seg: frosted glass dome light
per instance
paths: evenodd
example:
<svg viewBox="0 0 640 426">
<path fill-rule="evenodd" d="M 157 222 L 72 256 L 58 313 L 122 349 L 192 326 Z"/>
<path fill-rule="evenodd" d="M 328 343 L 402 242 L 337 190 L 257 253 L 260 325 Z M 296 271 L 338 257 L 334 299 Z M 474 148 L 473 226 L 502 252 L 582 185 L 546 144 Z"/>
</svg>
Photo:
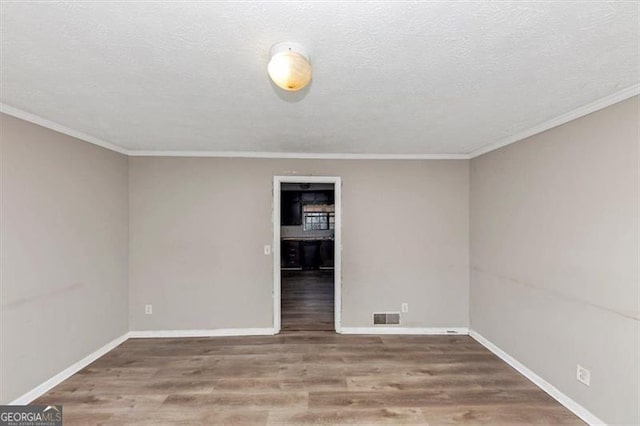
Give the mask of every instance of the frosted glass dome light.
<svg viewBox="0 0 640 426">
<path fill-rule="evenodd" d="M 273 82 L 279 87 L 288 91 L 297 91 L 302 89 L 308 85 L 311 80 L 312 74 L 312 68 L 310 63 L 309 56 L 303 47 L 297 43 L 283 42 L 275 45 L 271 48 L 270 55 L 270 60 L 268 66 L 268 73 Z"/>
</svg>

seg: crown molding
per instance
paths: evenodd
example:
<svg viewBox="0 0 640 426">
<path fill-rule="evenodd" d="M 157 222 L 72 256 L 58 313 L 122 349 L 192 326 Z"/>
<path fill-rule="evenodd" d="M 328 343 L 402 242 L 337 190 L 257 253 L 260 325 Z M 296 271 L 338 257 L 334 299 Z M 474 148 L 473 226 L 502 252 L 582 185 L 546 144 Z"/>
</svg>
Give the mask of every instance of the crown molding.
<svg viewBox="0 0 640 426">
<path fill-rule="evenodd" d="M 199 151 L 191 150 L 187 151 L 173 150 L 129 150 L 121 146 L 108 142 L 87 134 L 4 103 L 0 103 L 0 112 L 67 135 L 128 156 L 186 157 L 248 158 L 281 159 L 325 159 L 380 160 L 460 160 L 469 159 L 468 154 L 368 154 L 346 153 L 304 153 L 270 152 L 230 151 Z"/>
<path fill-rule="evenodd" d="M 96 145 L 122 154 L 128 155 L 128 150 L 118 145 L 102 140 L 98 138 L 70 128 L 55 122 L 6 104 L 0 102 L 0 112 L 32 123 L 58 132 Z"/>
<path fill-rule="evenodd" d="M 462 160 L 471 159 L 519 141 L 602 109 L 640 94 L 640 83 L 639 83 L 580 107 L 508 137 L 486 145 L 468 153 L 452 154 L 375 154 L 353 153 L 303 153 L 269 152 L 227 151 L 130 150 L 116 144 L 111 143 L 9 105 L 0 102 L 0 112 L 4 113 L 35 124 L 128 156 L 181 157 L 253 158 L 274 159 L 309 159 L 354 160 Z"/>
<path fill-rule="evenodd" d="M 256 152 L 234 151 L 163 151 L 149 150 L 139 151 L 133 150 L 128 152 L 130 156 L 149 156 L 172 157 L 215 157 L 238 158 L 288 159 L 319 159 L 358 160 L 423 160 L 427 159 L 436 160 L 460 160 L 469 159 L 468 154 L 363 154 L 341 153 L 299 153 L 277 152 Z"/>
<path fill-rule="evenodd" d="M 555 127 L 565 124 L 571 121 L 625 100 L 632 97 L 640 94 L 640 83 L 634 85 L 575 109 L 518 133 L 487 145 L 472 151 L 468 154 L 469 158 L 474 158 L 503 147 L 522 140 Z"/>
</svg>

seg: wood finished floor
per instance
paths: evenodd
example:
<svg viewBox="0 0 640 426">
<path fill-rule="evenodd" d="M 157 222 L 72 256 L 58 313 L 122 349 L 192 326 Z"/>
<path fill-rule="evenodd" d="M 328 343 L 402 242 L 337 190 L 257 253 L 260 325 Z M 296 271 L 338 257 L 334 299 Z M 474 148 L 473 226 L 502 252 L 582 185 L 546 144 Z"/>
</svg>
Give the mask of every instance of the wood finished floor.
<svg viewBox="0 0 640 426">
<path fill-rule="evenodd" d="M 180 424 L 374 424 L 489 424 L 493 425 L 548 424 L 583 424 L 579 419 L 471 338 L 467 336 L 370 336 L 338 335 L 332 332 L 284 332 L 275 336 L 191 338 L 130 339 L 67 380 L 34 402 L 38 404 L 63 404 L 65 425 Z"/>
<path fill-rule="evenodd" d="M 334 315 L 334 289 L 333 270 L 308 270 L 304 271 L 282 271 L 281 282 L 281 330 L 286 331 L 331 331 L 335 330 Z"/>
</svg>

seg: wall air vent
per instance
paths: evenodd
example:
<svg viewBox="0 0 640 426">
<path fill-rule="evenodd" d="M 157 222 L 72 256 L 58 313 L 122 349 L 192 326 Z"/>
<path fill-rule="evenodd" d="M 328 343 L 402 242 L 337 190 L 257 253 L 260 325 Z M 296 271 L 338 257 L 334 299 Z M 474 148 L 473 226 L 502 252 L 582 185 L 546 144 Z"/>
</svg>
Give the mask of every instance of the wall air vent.
<svg viewBox="0 0 640 426">
<path fill-rule="evenodd" d="M 373 313 L 373 325 L 400 325 L 400 313 L 394 312 L 396 313 Z"/>
</svg>

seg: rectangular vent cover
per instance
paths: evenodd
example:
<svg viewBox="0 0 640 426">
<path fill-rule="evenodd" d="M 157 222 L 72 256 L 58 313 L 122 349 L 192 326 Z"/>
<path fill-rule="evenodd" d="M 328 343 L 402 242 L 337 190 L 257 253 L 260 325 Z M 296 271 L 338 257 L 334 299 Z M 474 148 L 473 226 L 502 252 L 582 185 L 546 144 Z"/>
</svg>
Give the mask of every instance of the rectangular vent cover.
<svg viewBox="0 0 640 426">
<path fill-rule="evenodd" d="M 400 313 L 373 313 L 373 325 L 400 325 Z"/>
</svg>

